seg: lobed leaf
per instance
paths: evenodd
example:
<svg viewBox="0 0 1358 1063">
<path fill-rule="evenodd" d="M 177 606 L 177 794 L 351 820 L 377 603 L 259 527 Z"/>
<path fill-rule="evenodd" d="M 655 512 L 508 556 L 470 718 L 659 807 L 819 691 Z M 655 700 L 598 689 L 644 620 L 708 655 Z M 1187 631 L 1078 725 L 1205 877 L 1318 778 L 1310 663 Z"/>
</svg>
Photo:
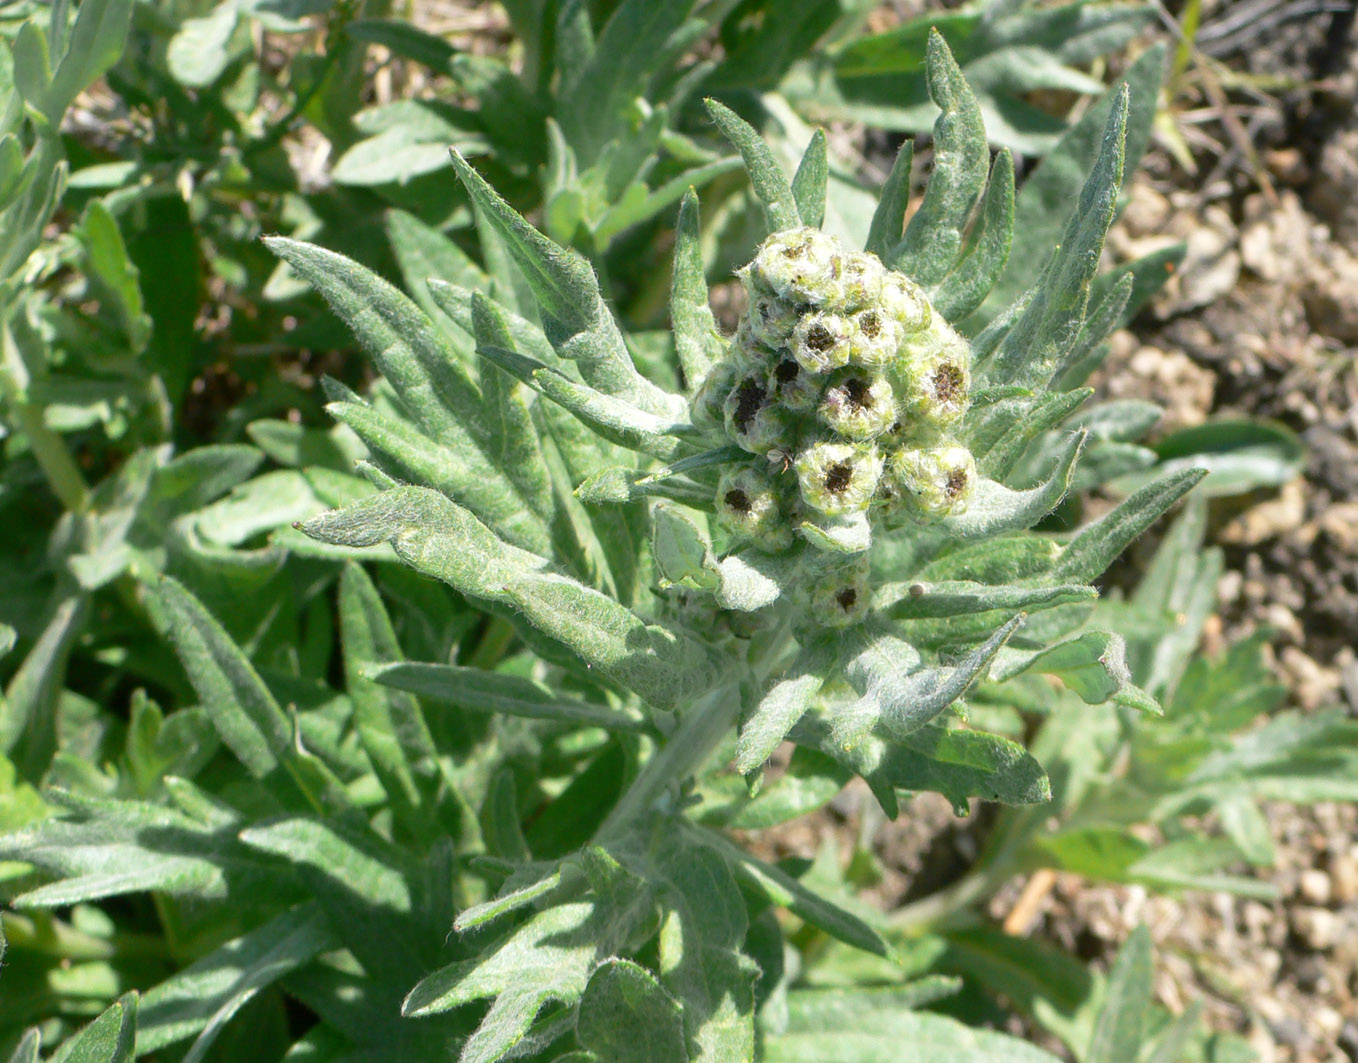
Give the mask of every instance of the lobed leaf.
<svg viewBox="0 0 1358 1063">
<path fill-rule="evenodd" d="M 749 775 L 759 769 L 806 712 L 824 684 L 835 661 L 834 649 L 827 641 L 818 641 L 804 647 L 783 675 L 770 685 L 749 717 L 741 725 L 736 752 L 736 768 L 743 775 Z"/>
</svg>

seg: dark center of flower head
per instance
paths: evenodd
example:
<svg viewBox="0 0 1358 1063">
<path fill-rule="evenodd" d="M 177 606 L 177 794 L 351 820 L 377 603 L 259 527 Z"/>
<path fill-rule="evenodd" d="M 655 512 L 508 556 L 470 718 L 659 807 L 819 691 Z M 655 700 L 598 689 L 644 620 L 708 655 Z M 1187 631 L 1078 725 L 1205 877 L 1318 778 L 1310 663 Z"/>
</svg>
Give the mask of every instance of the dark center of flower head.
<svg viewBox="0 0 1358 1063">
<path fill-rule="evenodd" d="M 859 329 L 869 339 L 875 339 L 881 334 L 881 323 L 877 311 L 869 310 L 861 314 L 859 318 Z"/>
<path fill-rule="evenodd" d="M 774 370 L 775 379 L 782 384 L 789 384 L 797 378 L 800 368 L 797 362 L 792 359 L 784 358 Z"/>
<path fill-rule="evenodd" d="M 734 420 L 739 431 L 743 432 L 747 430 L 749 423 L 763 404 L 766 397 L 766 391 L 760 383 L 752 378 L 747 378 L 740 383 L 737 392 L 737 402 Z"/>
<path fill-rule="evenodd" d="M 784 257 L 791 260 L 799 259 L 804 257 L 809 249 L 809 245 L 805 243 L 794 243 L 784 247 L 781 252 Z"/>
<path fill-rule="evenodd" d="M 835 344 L 835 336 L 824 324 L 818 323 L 807 330 L 806 341 L 807 346 L 816 351 L 823 353 L 831 349 Z"/>
<path fill-rule="evenodd" d="M 742 490 L 734 488 L 727 491 L 724 497 L 724 501 L 727 507 L 734 512 L 743 515 L 748 514 L 752 508 L 748 495 Z"/>
<path fill-rule="evenodd" d="M 836 593 L 835 600 L 838 604 L 846 613 L 852 610 L 858 599 L 858 593 L 856 589 L 852 587 L 848 587 L 842 589 Z"/>
<path fill-rule="evenodd" d="M 851 377 L 842 384 L 843 391 L 851 411 L 856 411 L 869 408 L 873 405 L 869 384 L 861 378 Z"/>
<path fill-rule="evenodd" d="M 837 462 L 830 466 L 825 475 L 824 486 L 827 491 L 833 494 L 839 494 L 846 490 L 852 481 L 853 469 L 848 462 Z"/>
<path fill-rule="evenodd" d="M 953 468 L 948 475 L 945 488 L 945 493 L 950 500 L 956 500 L 965 491 L 968 481 L 967 471 L 963 468 Z"/>
<path fill-rule="evenodd" d="M 936 370 L 933 379 L 933 388 L 935 397 L 942 403 L 950 403 L 956 401 L 960 397 L 964 384 L 964 379 L 962 371 L 957 365 L 950 363 L 945 363 Z"/>
</svg>

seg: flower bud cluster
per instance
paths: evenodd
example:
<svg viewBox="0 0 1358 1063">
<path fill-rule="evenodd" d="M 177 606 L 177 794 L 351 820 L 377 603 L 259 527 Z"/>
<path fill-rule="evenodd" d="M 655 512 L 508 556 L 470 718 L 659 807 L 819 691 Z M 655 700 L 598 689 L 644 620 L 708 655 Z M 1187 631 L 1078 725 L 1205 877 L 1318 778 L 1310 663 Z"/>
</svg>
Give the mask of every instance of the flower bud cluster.
<svg viewBox="0 0 1358 1063">
<path fill-rule="evenodd" d="M 795 528 L 884 515 L 931 521 L 960 512 L 968 503 L 977 473 L 971 453 L 947 434 L 968 408 L 970 385 L 970 347 L 934 309 L 920 287 L 903 274 L 887 270 L 874 254 L 846 250 L 837 239 L 811 227 L 773 233 L 739 274 L 750 301 L 726 357 L 713 368 L 692 399 L 695 425 L 730 439 L 752 455 L 750 462 L 731 467 L 721 481 L 716 501 L 717 518 L 735 537 L 770 552 L 790 547 Z M 842 561 L 819 561 L 813 607 L 852 623 L 866 606 L 864 559 L 850 555 Z"/>
</svg>

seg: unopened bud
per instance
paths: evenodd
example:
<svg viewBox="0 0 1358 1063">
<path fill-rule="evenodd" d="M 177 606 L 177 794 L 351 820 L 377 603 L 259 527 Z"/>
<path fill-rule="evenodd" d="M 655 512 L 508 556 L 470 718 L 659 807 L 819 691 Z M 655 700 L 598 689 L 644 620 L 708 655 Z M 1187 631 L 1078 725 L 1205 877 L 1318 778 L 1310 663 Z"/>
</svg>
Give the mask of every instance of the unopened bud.
<svg viewBox="0 0 1358 1063">
<path fill-rule="evenodd" d="M 837 560 L 812 578 L 808 603 L 808 613 L 817 624 L 828 627 L 845 627 L 861 621 L 868 613 L 871 599 L 869 562 L 866 555 L 859 555 L 851 559 Z"/>
<path fill-rule="evenodd" d="M 761 246 L 748 269 L 755 285 L 785 300 L 817 306 L 834 303 L 839 294 L 839 283 L 843 266 L 843 253 L 838 241 L 817 229 L 802 227 L 772 234 Z"/>
<path fill-rule="evenodd" d="M 823 376 L 807 372 L 790 354 L 784 352 L 771 369 L 768 382 L 774 400 L 785 409 L 798 412 L 814 409 L 820 400 L 825 381 Z"/>
<path fill-rule="evenodd" d="M 855 311 L 880 302 L 887 271 L 876 255 L 869 252 L 849 252 L 844 255 L 840 285 L 842 304 L 848 311 Z"/>
<path fill-rule="evenodd" d="M 848 364 L 853 332 L 851 321 L 841 315 L 827 312 L 813 312 L 802 316 L 794 330 L 790 347 L 793 356 L 809 373 L 825 373 Z"/>
<path fill-rule="evenodd" d="M 851 317 L 850 364 L 872 368 L 886 367 L 895 359 L 904 337 L 903 329 L 897 320 L 880 307 L 871 306 L 857 312 Z"/>
<path fill-rule="evenodd" d="M 775 349 L 786 346 L 800 317 L 801 308 L 796 304 L 757 287 L 750 291 L 750 304 L 744 320 L 748 321 L 750 330 L 758 341 L 767 347 Z"/>
<path fill-rule="evenodd" d="M 971 382 L 970 369 L 970 348 L 968 342 L 940 319 L 936 319 L 928 334 L 927 341 L 908 348 L 901 362 L 902 373 L 909 382 L 908 399 L 910 406 L 908 415 L 911 419 L 937 429 L 945 428 L 959 419 L 968 407 Z"/>
<path fill-rule="evenodd" d="M 964 511 L 974 491 L 977 472 L 973 456 L 967 448 L 955 443 L 946 443 L 919 449 L 900 449 L 889 457 L 888 475 L 901 494 L 902 498 L 919 517 L 928 520 L 959 514 Z"/>
<path fill-rule="evenodd" d="M 801 497 L 807 505 L 821 513 L 832 516 L 866 508 L 873 496 L 882 472 L 882 461 L 875 448 L 825 441 L 808 446 L 796 459 L 795 465 Z"/>
<path fill-rule="evenodd" d="M 728 436 L 745 450 L 762 455 L 775 448 L 783 447 L 790 443 L 791 428 L 787 412 L 773 402 L 764 374 L 757 371 L 749 371 L 728 394 L 724 407 L 724 423 Z"/>
<path fill-rule="evenodd" d="M 934 316 L 930 302 L 918 284 L 899 272 L 892 271 L 887 273 L 882 286 L 880 304 L 886 312 L 898 322 L 907 338 L 929 328 Z"/>
<path fill-rule="evenodd" d="M 708 431 L 720 431 L 724 429 L 726 400 L 740 379 L 743 371 L 739 362 L 730 357 L 714 364 L 696 390 L 690 404 L 690 417 L 695 427 Z"/>
<path fill-rule="evenodd" d="M 889 429 L 896 420 L 896 410 L 891 386 L 884 377 L 872 374 L 855 367 L 835 371 L 817 409 L 820 421 L 837 434 L 854 441 L 867 441 Z"/>
<path fill-rule="evenodd" d="M 770 479 L 756 468 L 747 465 L 728 469 L 720 479 L 715 500 L 717 520 L 732 534 L 770 552 L 786 549 L 791 545 L 793 538 L 791 527 L 783 514 L 779 499 Z"/>
</svg>

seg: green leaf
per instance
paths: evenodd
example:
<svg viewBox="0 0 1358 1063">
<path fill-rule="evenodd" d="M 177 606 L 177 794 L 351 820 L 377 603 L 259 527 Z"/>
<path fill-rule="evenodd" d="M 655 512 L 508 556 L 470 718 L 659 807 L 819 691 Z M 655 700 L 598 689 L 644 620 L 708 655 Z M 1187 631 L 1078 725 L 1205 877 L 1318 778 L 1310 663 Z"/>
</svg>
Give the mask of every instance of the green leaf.
<svg viewBox="0 0 1358 1063">
<path fill-rule="evenodd" d="M 77 233 L 84 249 L 86 266 L 90 276 L 110 298 L 116 309 L 133 351 L 141 352 L 150 337 L 151 319 L 145 314 L 137 267 L 131 262 L 116 219 L 102 200 L 91 200 L 85 209 Z"/>
<path fill-rule="evenodd" d="M 429 33 L 402 19 L 358 18 L 346 23 L 343 28 L 345 34 L 356 40 L 382 45 L 395 54 L 420 63 L 435 71 L 447 74 L 451 73 L 451 61 L 457 50 L 442 37 Z"/>
<path fill-rule="evenodd" d="M 225 70 L 231 58 L 229 48 L 239 20 L 239 9 L 235 2 L 217 4 L 206 16 L 185 19 L 171 38 L 166 49 L 165 60 L 168 71 L 181 85 L 196 89 L 203 89 L 213 84 Z"/>
<path fill-rule="evenodd" d="M 79 5 L 66 48 L 54 71 L 43 109 L 48 120 L 54 127 L 77 96 L 92 83 L 107 72 L 122 56 L 130 24 L 133 5 L 132 0 L 93 0 Z"/>
<path fill-rule="evenodd" d="M 741 725 L 736 755 L 736 769 L 744 776 L 757 771 L 803 716 L 826 681 L 835 656 L 833 648 L 827 641 L 819 641 L 804 647 L 784 674 L 770 685 L 749 717 Z"/>
<path fill-rule="evenodd" d="M 1068 492 L 1076 463 L 1085 445 L 1086 433 L 1076 431 L 1067 437 L 1051 474 L 1046 480 L 1030 490 L 1016 491 L 992 480 L 982 478 L 976 485 L 973 496 L 962 514 L 946 517 L 939 526 L 953 537 L 961 540 L 989 538 L 1031 527 L 1054 508 Z M 1060 580 L 1066 583 L 1089 582 L 1077 577 Z"/>
<path fill-rule="evenodd" d="M 1137 1058 L 1142 1047 L 1152 988 L 1151 945 L 1149 930 L 1144 925 L 1137 927 L 1120 950 L 1110 971 L 1104 1003 L 1100 1010 L 1089 1047 L 1083 1058 L 1086 1063 L 1120 1063 Z"/>
<path fill-rule="evenodd" d="M 570 648 L 603 676 L 640 694 L 655 706 L 669 707 L 706 686 L 712 668 L 703 650 L 683 636 L 645 622 L 611 598 L 551 570 L 544 559 L 501 541 L 468 511 L 430 490 L 402 488 L 385 492 L 340 511 L 313 518 L 301 526 L 308 536 L 339 545 L 368 546 L 385 541 L 409 564 L 471 596 L 515 608 L 531 625 Z"/>
<path fill-rule="evenodd" d="M 713 589 L 720 581 L 719 571 L 709 543 L 693 520 L 673 506 L 658 504 L 653 511 L 652 553 L 662 589 L 678 585 L 698 589 Z"/>
<path fill-rule="evenodd" d="M 359 737 L 393 809 L 394 820 L 424 847 L 442 836 L 461 837 L 473 818 L 442 769 L 436 744 L 415 697 L 396 688 L 384 689 L 369 676 L 374 665 L 399 664 L 402 656 L 394 628 L 374 585 L 363 569 L 351 562 L 345 567 L 340 586 L 340 629 L 347 688 Z"/>
<path fill-rule="evenodd" d="M 711 367 L 724 353 L 725 344 L 722 340 L 709 304 L 700 236 L 698 197 L 690 187 L 682 199 L 676 230 L 670 307 L 675 348 L 683 373 L 684 384 L 691 390 L 697 388 Z"/>
<path fill-rule="evenodd" d="M 133 1063 L 136 1054 L 138 998 L 137 992 L 128 992 L 87 1026 L 64 1042 L 52 1058 L 53 1063 Z"/>
<path fill-rule="evenodd" d="M 964 580 L 933 583 L 919 582 L 885 584 L 874 594 L 874 607 L 895 619 L 942 618 L 1000 610 L 1030 610 L 1097 598 L 1098 594 L 1094 588 L 1079 584 L 1031 587 L 1019 586 L 995 586 Z"/>
<path fill-rule="evenodd" d="M 671 462 L 684 453 L 683 437 L 693 431 L 687 424 L 650 413 L 623 400 L 574 381 L 560 371 L 530 357 L 496 347 L 478 347 L 478 354 L 502 370 L 560 404 L 596 433 L 613 443 Z"/>
<path fill-rule="evenodd" d="M 273 870 L 242 847 L 234 837 L 240 821 L 209 802 L 207 823 L 202 816 L 138 801 L 79 798 L 64 791 L 47 791 L 47 800 L 70 812 L 40 821 L 0 839 L 0 859 L 23 859 L 58 879 L 25 892 L 13 900 L 16 907 L 58 907 L 106 897 L 153 890 L 176 896 L 221 900 L 238 891 L 262 890 L 286 897 L 289 892 Z"/>
<path fill-rule="evenodd" d="M 902 143 L 882 190 L 872 218 L 865 248 L 885 261 L 901 241 L 905 215 L 909 205 L 911 171 L 913 160 L 913 141 L 907 140 Z"/>
<path fill-rule="evenodd" d="M 588 261 L 574 251 L 559 246 L 537 231 L 508 205 L 454 148 L 452 161 L 478 212 L 503 239 L 542 308 L 546 333 L 561 357 L 575 362 L 587 384 L 607 395 L 656 416 L 678 416 L 683 407 L 682 399 L 665 392 L 638 374 Z"/>
<path fill-rule="evenodd" d="M 1112 106 L 1097 159 L 1080 193 L 1078 204 L 1038 281 L 1036 292 L 1017 322 L 1001 342 L 994 356 L 980 368 L 983 379 L 993 383 L 1014 383 L 1031 386 L 1050 382 L 1079 338 L 1084 325 L 1093 277 L 1097 271 L 1104 238 L 1116 211 L 1118 193 L 1122 183 L 1129 98 L 1125 87 Z"/>
<path fill-rule="evenodd" d="M 792 180 L 791 191 L 800 217 L 804 225 L 820 228 L 824 222 L 828 173 L 828 159 L 825 135 L 823 129 L 817 129 L 813 135 Z"/>
<path fill-rule="evenodd" d="M 45 772 L 57 747 L 57 713 L 69 659 L 77 641 L 84 631 L 89 600 L 85 594 L 71 594 L 59 598 L 54 604 L 44 629 L 11 678 L 0 702 L 0 753 L 8 755 L 19 747 L 16 757 L 24 777 L 37 782 Z"/>
<path fill-rule="evenodd" d="M 201 1059 L 225 1026 L 253 997 L 295 969 L 339 945 L 318 905 L 307 903 L 287 911 L 186 966 L 144 994 L 138 1015 L 137 1048 L 142 1052 L 153 1052 L 191 1037 L 197 1037 L 188 1058 Z"/>
<path fill-rule="evenodd" d="M 1020 653 L 997 669 L 996 678 L 1004 678 L 1030 671 L 1056 676 L 1069 689 L 1073 691 L 1087 704 L 1100 704 L 1110 699 L 1120 699 L 1133 684 L 1126 660 L 1126 644 L 1121 635 L 1103 631 L 1089 631 L 1034 653 Z M 1163 714 L 1158 704 L 1144 692 L 1136 691 L 1141 696 L 1131 695 L 1135 705 L 1158 715 Z"/>
<path fill-rule="evenodd" d="M 934 719 L 965 693 L 969 686 L 988 669 L 990 662 L 1023 622 L 1022 613 L 998 628 L 987 641 L 950 667 L 920 669 L 921 657 L 912 645 L 886 632 L 864 631 L 860 648 L 845 662 L 845 676 L 860 696 L 858 701 L 831 707 L 829 726 L 834 741 L 842 748 L 852 748 L 871 730 L 888 741 L 902 741 Z"/>
<path fill-rule="evenodd" d="M 690 1057 L 686 1047 L 681 1006 L 645 968 L 626 960 L 609 958 L 593 970 L 580 1001 L 576 1031 L 581 1043 L 599 1063 L 628 1063 L 640 1059 L 662 1063 L 687 1063 Z"/>
<path fill-rule="evenodd" d="M 352 807 L 345 789 L 324 764 L 300 746 L 295 729 L 240 648 L 232 640 L 219 623 L 189 591 L 170 577 L 162 577 L 156 597 L 166 614 L 169 636 L 200 699 L 208 708 L 219 735 L 248 771 L 282 798 L 322 811 L 341 814 Z"/>
<path fill-rule="evenodd" d="M 1009 264 L 981 311 L 982 318 L 993 320 L 1032 284 L 1034 265 L 1044 262 L 1061 239 L 1069 206 L 1094 167 L 1104 128 L 1124 86 L 1130 90 L 1131 108 L 1127 119 L 1126 165 L 1134 168 L 1144 151 L 1156 110 L 1165 59 L 1165 48 L 1159 44 L 1147 50 L 1128 67 L 1124 78 L 1081 116 L 1025 182 L 1017 200 L 1014 237 Z M 1084 6 L 1084 11 L 1093 12 L 1092 6 Z"/>
<path fill-rule="evenodd" d="M 531 499 L 525 499 L 492 463 L 482 401 L 460 360 L 431 321 L 410 300 L 380 278 L 347 258 L 308 244 L 279 237 L 267 237 L 265 243 L 322 293 L 339 316 L 350 326 L 373 357 L 375 365 L 398 392 L 423 433 L 439 441 L 445 452 L 457 456 L 440 463 L 444 473 L 455 481 L 445 483 L 470 509 L 529 548 L 545 550 L 549 539 L 544 525 L 531 517 Z"/>
<path fill-rule="evenodd" d="M 41 1038 L 40 1031 L 36 1026 L 25 1031 L 23 1037 L 18 1041 L 9 1057 L 8 1063 L 40 1063 L 40 1054 Z"/>
<path fill-rule="evenodd" d="M 764 206 L 770 233 L 801 226 L 802 221 L 791 186 L 766 143 L 756 130 L 723 104 L 712 98 L 704 101 L 709 114 L 722 133 L 739 151 L 744 160 L 754 191 Z"/>
<path fill-rule="evenodd" d="M 942 111 L 934 126 L 934 164 L 924 198 L 910 222 L 900 243 L 890 251 L 886 264 L 905 273 L 930 290 L 945 280 L 962 250 L 962 236 L 975 205 L 985 187 L 989 152 L 985 129 L 977 103 L 941 34 L 934 28 L 928 38 L 927 73 L 930 96 Z"/>
<path fill-rule="evenodd" d="M 543 684 L 525 678 L 467 667 L 429 663 L 401 662 L 370 668 L 367 673 L 373 680 L 386 686 L 450 704 L 469 712 L 497 712 L 516 717 L 554 721 L 574 727 L 596 727 L 625 732 L 641 732 L 647 729 L 645 722 L 633 714 L 598 704 L 560 697 Z"/>
<path fill-rule="evenodd" d="M 939 282 L 933 296 L 934 308 L 950 321 L 960 321 L 980 306 L 1001 275 L 1010 253 L 1014 224 L 1014 163 L 1008 149 L 999 152 L 991 169 L 989 181 L 977 220 L 959 259 L 945 278 Z"/>
<path fill-rule="evenodd" d="M 1068 545 L 1050 574 L 1054 581 L 1089 583 L 1101 575 L 1126 546 L 1202 479 L 1205 474 L 1201 469 L 1190 469 L 1163 476 L 1129 496 L 1113 510 L 1098 520 L 1084 527 Z"/>
<path fill-rule="evenodd" d="M 963 1059 L 970 1063 L 1055 1063 L 1056 1057 L 1009 1035 L 965 1026 L 956 1020 L 942 1015 L 893 1007 L 886 992 L 877 1000 L 864 993 L 842 995 L 833 1007 L 826 1004 L 824 991 L 803 991 L 789 994 L 789 1020 L 786 1032 L 765 1032 L 763 1059 L 770 1063 L 884 1063 L 901 1059 L 902 1046 L 908 1046 L 909 1058 L 920 1063 L 952 1063 Z"/>
<path fill-rule="evenodd" d="M 1229 496 L 1257 490 L 1280 487 L 1300 474 L 1308 457 L 1306 447 L 1294 433 L 1283 425 L 1255 420 L 1236 420 L 1220 419 L 1177 431 L 1161 438 L 1153 448 L 1160 459 L 1153 473 L 1126 475 L 1115 481 L 1114 488 L 1124 491 L 1134 490 L 1155 475 L 1191 468 L 1205 469 L 1207 473 L 1200 490 L 1209 497 Z"/>
</svg>

